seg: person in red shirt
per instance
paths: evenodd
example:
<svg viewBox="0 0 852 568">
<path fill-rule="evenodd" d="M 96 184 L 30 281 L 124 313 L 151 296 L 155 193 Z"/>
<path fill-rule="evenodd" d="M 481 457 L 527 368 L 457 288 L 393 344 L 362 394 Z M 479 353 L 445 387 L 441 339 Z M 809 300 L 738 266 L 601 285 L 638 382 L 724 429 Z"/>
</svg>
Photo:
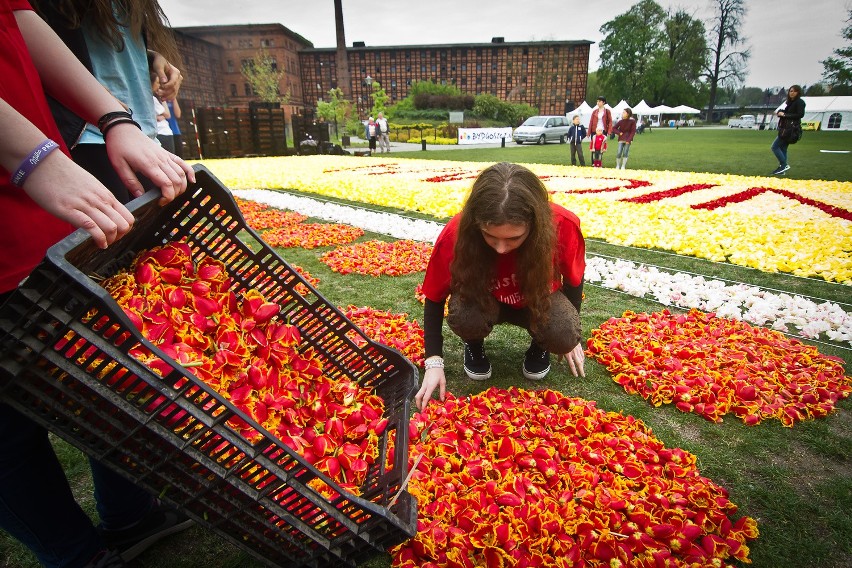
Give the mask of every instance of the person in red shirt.
<svg viewBox="0 0 852 568">
<path fill-rule="evenodd" d="M 421 388 L 415 397 L 416 406 L 423 410 L 437 387 L 442 401 L 446 395 L 446 381 L 444 372 L 442 324 L 445 307 L 449 298 L 447 324 L 464 342 L 464 371 L 471 380 L 485 380 L 491 376 L 491 365 L 484 350 L 484 341 L 496 324 L 507 323 L 522 327 L 530 332 L 531 342 L 524 356 L 522 371 L 527 380 L 543 379 L 550 370 L 550 352 L 566 358 L 572 374 L 584 376 L 584 355 L 579 317 L 585 261 L 585 245 L 577 216 L 551 201 L 543 183 L 532 171 L 518 164 L 497 163 L 480 172 L 461 212 L 449 221 L 437 239 L 427 267 L 422 289 L 425 296 L 424 321 L 426 368 Z"/>
<path fill-rule="evenodd" d="M 147 177 L 162 191 L 164 204 L 182 193 L 195 175 L 186 163 L 165 151 L 143 134 L 126 109 L 85 68 L 25 0 L 0 0 L 0 126 L 0 209 L 3 215 L 0 239 L 0 304 L 4 301 L 43 258 L 48 248 L 78 228 L 86 229 L 98 245 L 104 248 L 128 233 L 135 218 L 96 178 L 72 161 L 48 107 L 45 91 L 103 132 L 111 162 L 131 192 L 138 196 L 144 190 L 135 172 Z M 162 535 L 167 513 L 152 496 L 92 459 L 91 465 L 98 511 L 104 524 L 99 531 L 75 501 L 45 429 L 7 405 L 0 402 L 0 527 L 26 545 L 44 566 L 70 568 L 124 565 L 119 552 L 107 549 L 106 533 L 124 538 L 127 545 L 148 546 Z"/>
<path fill-rule="evenodd" d="M 602 167 L 602 155 L 607 149 L 607 140 L 602 128 L 599 127 L 594 135 L 590 136 L 590 152 L 592 155 L 592 162 L 594 167 Z"/>
</svg>

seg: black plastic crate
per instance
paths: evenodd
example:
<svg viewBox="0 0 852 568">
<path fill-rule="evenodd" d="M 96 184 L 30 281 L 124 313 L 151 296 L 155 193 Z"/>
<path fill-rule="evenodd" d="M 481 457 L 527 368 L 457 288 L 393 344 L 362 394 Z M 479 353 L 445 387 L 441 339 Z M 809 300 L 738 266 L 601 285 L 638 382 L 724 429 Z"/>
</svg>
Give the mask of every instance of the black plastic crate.
<svg viewBox="0 0 852 568">
<path fill-rule="evenodd" d="M 0 308 L 0 398 L 91 456 L 154 493 L 184 509 L 194 519 L 267 564 L 279 566 L 352 566 L 414 535 L 416 531 L 416 500 L 400 487 L 407 473 L 409 404 L 417 384 L 417 368 L 397 351 L 373 342 L 248 228 L 230 192 L 204 166 L 195 166 L 197 182 L 165 208 L 157 204 L 159 192 L 150 192 L 129 204 L 136 219 L 132 232 L 105 250 L 98 249 L 86 232 L 77 231 L 50 249 L 45 259 Z M 212 256 L 227 266 L 237 292 L 254 288 L 282 306 L 282 315 L 300 328 L 303 340 L 320 352 L 327 376 L 350 377 L 383 398 L 389 425 L 380 438 L 378 459 L 371 466 L 360 497 L 347 492 L 141 336 L 117 304 L 96 281 L 128 266 L 139 251 L 179 239 L 189 244 L 197 258 Z M 172 371 L 162 378 L 127 353 L 140 343 L 172 365 Z M 263 434 L 261 442 L 251 444 L 225 424 L 237 415 Z M 336 491 L 330 501 L 306 485 L 318 477 Z M 388 444 L 395 445 L 394 459 L 389 459 Z"/>
</svg>

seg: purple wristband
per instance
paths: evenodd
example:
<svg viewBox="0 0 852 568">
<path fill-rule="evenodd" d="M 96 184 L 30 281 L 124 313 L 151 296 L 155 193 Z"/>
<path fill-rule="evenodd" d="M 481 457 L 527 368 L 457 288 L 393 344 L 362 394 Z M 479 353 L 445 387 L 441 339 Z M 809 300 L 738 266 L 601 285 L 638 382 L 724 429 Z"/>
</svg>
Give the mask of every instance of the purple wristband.
<svg viewBox="0 0 852 568">
<path fill-rule="evenodd" d="M 48 139 L 33 150 L 31 154 L 21 163 L 10 179 L 11 183 L 17 187 L 21 187 L 27 178 L 36 168 L 41 161 L 53 151 L 59 148 L 58 144 L 52 140 Z"/>
</svg>

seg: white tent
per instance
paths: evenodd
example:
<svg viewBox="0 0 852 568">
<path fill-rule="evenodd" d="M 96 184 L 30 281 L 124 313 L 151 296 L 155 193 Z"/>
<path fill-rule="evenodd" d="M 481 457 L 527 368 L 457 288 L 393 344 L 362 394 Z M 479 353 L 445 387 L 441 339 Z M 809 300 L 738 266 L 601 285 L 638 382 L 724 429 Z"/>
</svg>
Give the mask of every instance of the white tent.
<svg viewBox="0 0 852 568">
<path fill-rule="evenodd" d="M 697 109 L 693 108 L 686 105 L 679 105 L 671 109 L 672 113 L 685 114 L 697 114 L 701 112 Z"/>
<path fill-rule="evenodd" d="M 588 125 L 591 118 L 591 115 L 594 109 L 584 100 L 577 108 L 567 114 L 568 118 L 572 120 L 574 116 L 580 115 L 580 122 L 583 125 Z"/>
<path fill-rule="evenodd" d="M 802 98 L 806 106 L 803 123 L 814 123 L 813 129 L 829 131 L 852 131 L 852 96 L 807 96 Z M 775 110 L 782 110 L 787 104 L 783 103 Z"/>
<path fill-rule="evenodd" d="M 614 122 L 620 119 L 622 114 L 623 110 L 630 107 L 629 103 L 623 99 L 611 109 L 613 117 Z"/>
<path fill-rule="evenodd" d="M 646 103 L 644 99 L 636 105 L 632 109 L 635 115 L 643 116 L 647 116 L 651 114 L 652 108 Z"/>
</svg>

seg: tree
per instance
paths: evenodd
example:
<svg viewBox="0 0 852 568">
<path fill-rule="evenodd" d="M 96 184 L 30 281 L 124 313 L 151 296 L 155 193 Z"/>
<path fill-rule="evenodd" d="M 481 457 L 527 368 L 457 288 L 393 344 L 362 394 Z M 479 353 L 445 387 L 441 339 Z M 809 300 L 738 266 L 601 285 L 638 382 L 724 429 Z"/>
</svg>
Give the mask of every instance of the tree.
<svg viewBox="0 0 852 568">
<path fill-rule="evenodd" d="M 339 136 L 338 127 L 339 124 L 345 124 L 345 120 L 351 109 L 351 101 L 345 99 L 343 92 L 340 88 L 333 88 L 328 91 L 329 101 L 318 101 L 316 115 L 327 122 L 334 122 L 335 136 Z"/>
<path fill-rule="evenodd" d="M 708 62 L 704 75 L 709 86 L 709 95 L 707 121 L 712 123 L 713 111 L 716 104 L 719 87 L 734 86 L 743 82 L 750 51 L 746 46 L 746 38 L 740 35 L 740 29 L 747 12 L 744 0 L 711 0 L 714 14 L 710 21 L 708 48 Z"/>
<path fill-rule="evenodd" d="M 278 103 L 289 103 L 290 95 L 289 90 L 283 97 L 280 92 L 280 82 L 284 73 L 278 70 L 277 61 L 262 46 L 252 59 L 242 66 L 241 72 L 244 78 L 248 81 L 257 97 L 263 102 Z"/>
<path fill-rule="evenodd" d="M 371 115 L 375 118 L 379 112 L 386 113 L 387 104 L 390 99 L 390 97 L 383 88 L 379 82 L 373 80 L 371 87 L 371 91 L 370 96 L 373 101 Z"/>
<path fill-rule="evenodd" d="M 834 50 L 834 55 L 820 62 L 823 66 L 823 78 L 829 86 L 832 94 L 840 94 L 835 92 L 835 87 L 844 87 L 847 91 L 852 85 L 852 43 L 848 45 Z M 849 12 L 847 19 L 847 25 L 843 30 L 843 38 L 848 42 L 852 42 L 852 8 Z"/>
<path fill-rule="evenodd" d="M 641 0 L 626 12 L 605 23 L 600 29 L 605 38 L 600 42 L 601 63 L 597 72 L 597 76 L 608 97 L 614 100 L 622 99 L 637 100 L 649 97 L 663 80 L 658 57 L 664 46 L 662 27 L 666 17 L 665 11 L 653 0 Z"/>
<path fill-rule="evenodd" d="M 587 83 L 587 90 L 585 96 L 585 100 L 589 106 L 594 106 L 596 102 L 597 97 L 601 96 L 602 92 L 597 70 L 588 74 Z"/>
<path fill-rule="evenodd" d="M 701 89 L 700 77 L 706 64 L 707 56 L 706 51 L 707 47 L 704 24 L 682 9 L 669 14 L 664 24 L 664 43 L 666 50 L 664 54 L 664 80 L 652 100 L 662 103 L 697 105 L 700 97 Z"/>
<path fill-rule="evenodd" d="M 756 87 L 742 87 L 736 94 L 735 99 L 735 103 L 741 107 L 745 107 L 751 105 L 761 105 L 767 97 L 765 92 L 763 89 Z"/>
</svg>

